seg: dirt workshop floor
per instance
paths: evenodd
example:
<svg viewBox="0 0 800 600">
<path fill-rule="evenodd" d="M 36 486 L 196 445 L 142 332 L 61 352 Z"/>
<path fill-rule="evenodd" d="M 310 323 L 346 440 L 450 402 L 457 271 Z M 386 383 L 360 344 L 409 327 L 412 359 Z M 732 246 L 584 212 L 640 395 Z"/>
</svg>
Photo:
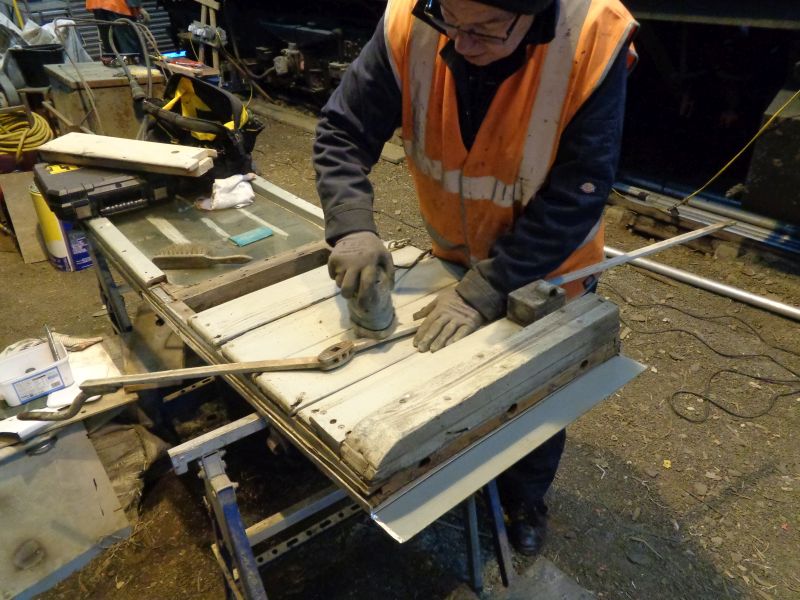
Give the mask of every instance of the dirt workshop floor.
<svg viewBox="0 0 800 600">
<path fill-rule="evenodd" d="M 548 499 L 553 519 L 545 556 L 600 598 L 785 599 L 800 597 L 800 421 L 800 383 L 784 366 L 800 372 L 800 325 L 697 289 L 622 267 L 604 276 L 599 291 L 621 305 L 625 354 L 647 365 L 648 371 L 571 426 L 561 469 Z M 405 545 L 396 544 L 361 516 L 324 534 L 267 567 L 262 573 L 271 599 L 400 598 L 447 599 L 465 580 L 465 549 L 459 512 L 453 512 Z M 222 579 L 208 548 L 212 535 L 202 503 L 200 484 L 194 475 L 179 477 L 164 469 L 150 476 L 133 534 L 48 593 L 43 598 L 214 599 L 225 597 Z M 98 296 L 94 272 L 58 273 L 45 263 L 25 266 L 6 241 L 0 257 L 0 347 L 40 331 L 42 323 L 69 334 L 111 333 Z M 271 457 L 259 439 L 248 441 L 228 454 L 232 478 L 242 483 L 239 492 L 247 519 L 256 519 L 288 505 L 309 488 L 322 485 L 321 477 L 298 457 Z M 661 253 L 657 260 L 796 305 L 800 304 L 799 275 L 790 264 L 749 254 L 717 256 L 680 248 Z M 316 203 L 310 156 L 312 135 L 271 121 L 254 154 L 260 173 L 291 192 Z M 409 237 L 419 246 L 428 247 L 416 210 L 412 184 L 404 166 L 381 162 L 374 171 L 378 220 L 384 239 Z M 608 213 L 608 245 L 631 250 L 649 241 L 627 231 L 616 209 Z M 498 591 L 499 579 L 487 529 L 483 532 L 486 586 L 484 597 Z M 718 373 L 707 394 L 725 411 L 694 395 L 672 395 L 680 389 L 701 393 L 720 368 L 747 374 Z M 516 556 L 519 572 L 532 561 Z"/>
</svg>

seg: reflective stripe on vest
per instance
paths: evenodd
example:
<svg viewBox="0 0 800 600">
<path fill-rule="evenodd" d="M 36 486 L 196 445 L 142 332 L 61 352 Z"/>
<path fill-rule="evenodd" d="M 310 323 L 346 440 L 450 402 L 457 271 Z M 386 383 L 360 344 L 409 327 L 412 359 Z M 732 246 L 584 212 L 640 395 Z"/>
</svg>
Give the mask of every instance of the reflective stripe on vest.
<svg viewBox="0 0 800 600">
<path fill-rule="evenodd" d="M 465 200 L 490 200 L 502 207 L 510 207 L 515 202 L 525 205 L 542 185 L 549 170 L 556 143 L 573 61 L 579 37 L 571 32 L 580 31 L 592 0 L 575 0 L 561 5 L 555 39 L 549 44 L 533 112 L 529 120 L 523 157 L 518 179 L 509 185 L 493 176 L 465 177 L 460 169 L 444 170 L 441 161 L 429 158 L 425 153 L 426 128 L 431 89 L 430 84 L 440 44 L 440 33 L 416 18 L 413 22 L 408 62 L 413 112 L 413 139 L 404 141 L 405 151 L 421 172 L 439 182 L 445 191 L 458 195 Z M 392 66 L 400 83 L 396 65 L 392 56 Z"/>
</svg>

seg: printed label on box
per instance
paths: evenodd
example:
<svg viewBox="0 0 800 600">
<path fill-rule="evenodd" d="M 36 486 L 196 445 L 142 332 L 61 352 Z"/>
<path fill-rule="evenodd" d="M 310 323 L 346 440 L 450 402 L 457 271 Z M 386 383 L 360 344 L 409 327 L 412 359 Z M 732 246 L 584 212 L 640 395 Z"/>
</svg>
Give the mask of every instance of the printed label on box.
<svg viewBox="0 0 800 600">
<path fill-rule="evenodd" d="M 23 380 L 14 383 L 13 387 L 21 403 L 24 403 L 64 387 L 64 383 L 57 367 L 54 367 Z"/>
</svg>

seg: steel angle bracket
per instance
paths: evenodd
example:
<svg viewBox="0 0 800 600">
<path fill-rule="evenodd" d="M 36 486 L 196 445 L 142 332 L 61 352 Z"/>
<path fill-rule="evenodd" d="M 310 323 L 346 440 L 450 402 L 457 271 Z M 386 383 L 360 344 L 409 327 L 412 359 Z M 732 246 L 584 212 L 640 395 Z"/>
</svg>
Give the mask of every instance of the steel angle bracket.
<svg viewBox="0 0 800 600">
<path fill-rule="evenodd" d="M 398 542 L 405 542 L 494 479 L 524 456 L 630 381 L 645 369 L 643 365 L 624 356 L 617 356 L 591 370 L 541 401 L 462 451 L 421 478 L 406 486 L 377 506 L 370 513 L 373 520 Z"/>
</svg>

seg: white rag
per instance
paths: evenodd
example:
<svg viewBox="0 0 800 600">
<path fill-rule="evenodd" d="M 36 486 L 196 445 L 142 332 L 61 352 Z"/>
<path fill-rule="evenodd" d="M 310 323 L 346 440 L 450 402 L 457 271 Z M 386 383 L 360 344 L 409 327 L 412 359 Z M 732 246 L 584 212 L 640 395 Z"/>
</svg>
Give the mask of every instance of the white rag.
<svg viewBox="0 0 800 600">
<path fill-rule="evenodd" d="M 204 210 L 217 210 L 229 208 L 241 208 L 252 204 L 254 200 L 255 194 L 250 183 L 255 177 L 255 173 L 250 173 L 242 175 L 238 174 L 224 179 L 216 179 L 213 184 L 212 191 L 212 197 L 199 200 L 196 203 L 197 208 Z"/>
</svg>

